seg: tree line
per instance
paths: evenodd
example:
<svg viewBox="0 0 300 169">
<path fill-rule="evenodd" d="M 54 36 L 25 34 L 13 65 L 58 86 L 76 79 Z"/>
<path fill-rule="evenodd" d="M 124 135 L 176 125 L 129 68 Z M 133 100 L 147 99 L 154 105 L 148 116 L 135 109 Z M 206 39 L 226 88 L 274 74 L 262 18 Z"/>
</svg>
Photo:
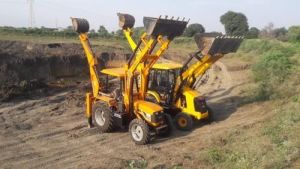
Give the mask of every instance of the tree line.
<svg viewBox="0 0 300 169">
<path fill-rule="evenodd" d="M 273 23 L 269 24 L 261 30 L 255 27 L 249 27 L 248 20 L 246 16 L 242 13 L 230 11 L 228 11 L 220 17 L 220 22 L 224 25 L 225 31 L 227 35 L 238 36 L 243 36 L 250 39 L 261 38 L 275 38 L 282 41 L 296 41 L 300 42 L 300 26 L 292 26 L 288 28 L 283 27 L 279 28 L 275 28 Z M 41 27 L 42 28 L 18 28 L 5 26 L 0 28 L 0 32 L 15 33 L 27 35 L 51 36 L 55 36 L 72 37 L 76 35 L 71 26 L 61 29 Z M 91 29 L 88 36 L 92 37 L 111 38 L 113 37 L 124 38 L 122 30 L 120 30 L 109 32 L 102 24 L 98 29 L 99 30 Z M 193 23 L 189 24 L 182 36 L 187 37 L 193 37 L 197 33 L 206 33 L 205 27 L 199 23 Z M 144 31 L 144 27 L 135 27 L 134 30 L 133 37 L 137 39 Z"/>
</svg>

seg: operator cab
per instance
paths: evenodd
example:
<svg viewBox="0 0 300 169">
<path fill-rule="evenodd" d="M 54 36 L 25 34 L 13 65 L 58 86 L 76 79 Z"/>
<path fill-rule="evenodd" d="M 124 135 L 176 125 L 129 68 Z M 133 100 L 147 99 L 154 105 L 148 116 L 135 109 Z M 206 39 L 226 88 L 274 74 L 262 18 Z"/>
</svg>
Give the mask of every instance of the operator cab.
<svg viewBox="0 0 300 169">
<path fill-rule="evenodd" d="M 167 104 L 172 94 L 173 89 L 175 86 L 177 77 L 179 76 L 182 65 L 177 63 L 158 63 L 154 65 L 150 71 L 149 77 L 148 90 L 157 92 L 162 100 L 159 102 L 163 103 Z"/>
</svg>

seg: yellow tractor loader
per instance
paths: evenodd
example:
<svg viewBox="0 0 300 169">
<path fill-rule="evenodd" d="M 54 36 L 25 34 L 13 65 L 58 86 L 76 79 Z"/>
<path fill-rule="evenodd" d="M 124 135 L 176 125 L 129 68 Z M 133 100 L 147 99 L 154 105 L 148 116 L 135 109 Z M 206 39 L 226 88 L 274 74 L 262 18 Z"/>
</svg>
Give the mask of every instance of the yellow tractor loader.
<svg viewBox="0 0 300 169">
<path fill-rule="evenodd" d="M 243 39 L 242 37 L 235 37 L 211 34 L 197 34 L 195 38 L 199 51 L 190 55 L 190 58 L 183 65 L 172 63 L 163 63 L 155 64 L 150 73 L 149 80 L 149 89 L 147 93 L 147 100 L 158 103 L 164 107 L 164 111 L 174 116 L 176 127 L 182 130 L 189 130 L 193 128 L 193 124 L 195 120 L 205 119 L 208 121 L 213 121 L 213 111 L 207 106 L 205 98 L 195 89 L 197 83 L 201 81 L 201 78 L 212 65 L 226 54 L 229 53 L 236 52 Z"/>
<path fill-rule="evenodd" d="M 169 19 L 144 17 L 144 24 L 146 31 L 140 38 L 139 43 L 135 46 L 132 54 L 127 63 L 124 67 L 118 68 L 102 69 L 101 71 L 97 69 L 97 60 L 91 48 L 88 37 L 89 25 L 86 19 L 72 18 L 74 30 L 79 33 L 79 37 L 87 58 L 89 66 L 92 89 L 92 93 L 86 93 L 86 114 L 89 126 L 95 125 L 103 132 L 110 132 L 116 127 L 129 128 L 130 135 L 133 141 L 137 144 L 147 144 L 155 134 L 164 134 L 170 131 L 168 118 L 160 105 L 145 100 L 147 88 L 149 72 L 151 68 L 161 55 L 168 47 L 173 38 L 182 34 L 187 24 L 187 21 L 182 21 Z M 130 31 L 134 25 L 135 20 L 133 16 L 126 14 L 119 14 L 119 24 L 125 33 Z"/>
</svg>

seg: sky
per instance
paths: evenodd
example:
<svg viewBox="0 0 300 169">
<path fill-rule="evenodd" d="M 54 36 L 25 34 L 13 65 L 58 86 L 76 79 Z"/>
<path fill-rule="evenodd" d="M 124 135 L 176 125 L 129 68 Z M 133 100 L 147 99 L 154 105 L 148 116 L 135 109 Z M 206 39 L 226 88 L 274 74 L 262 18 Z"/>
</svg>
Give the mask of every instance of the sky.
<svg viewBox="0 0 300 169">
<path fill-rule="evenodd" d="M 292 25 L 300 25 L 300 14 L 299 10 L 300 4 L 300 0 L 84 0 L 34 0 L 33 8 L 34 14 L 34 26 L 39 27 L 43 26 L 48 27 L 66 27 L 71 25 L 70 17 L 80 17 L 88 19 L 92 28 L 98 29 L 99 25 L 104 25 L 110 31 L 114 31 L 118 29 L 118 23 L 117 12 L 126 13 L 135 16 L 136 22 L 135 26 L 142 26 L 142 20 L 143 16 L 157 17 L 166 15 L 170 16 L 190 18 L 190 23 L 199 23 L 203 25 L 207 31 L 213 31 L 224 32 L 224 27 L 219 21 L 220 16 L 229 11 L 242 12 L 247 16 L 249 25 L 251 27 L 263 28 L 271 22 L 277 27 L 288 27 Z M 28 0 L 0 0 L 0 26 L 29 27 L 29 7 Z"/>
</svg>

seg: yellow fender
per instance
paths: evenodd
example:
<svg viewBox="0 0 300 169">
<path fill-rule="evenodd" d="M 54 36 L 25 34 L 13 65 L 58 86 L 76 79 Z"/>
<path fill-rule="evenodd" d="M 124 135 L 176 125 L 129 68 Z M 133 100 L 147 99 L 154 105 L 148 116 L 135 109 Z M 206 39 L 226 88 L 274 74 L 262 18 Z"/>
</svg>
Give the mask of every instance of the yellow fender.
<svg viewBox="0 0 300 169">
<path fill-rule="evenodd" d="M 146 96 L 153 96 L 158 104 L 159 102 L 160 104 L 161 100 L 160 96 L 157 92 L 153 91 L 150 91 L 148 90 L 146 94 Z"/>
</svg>

